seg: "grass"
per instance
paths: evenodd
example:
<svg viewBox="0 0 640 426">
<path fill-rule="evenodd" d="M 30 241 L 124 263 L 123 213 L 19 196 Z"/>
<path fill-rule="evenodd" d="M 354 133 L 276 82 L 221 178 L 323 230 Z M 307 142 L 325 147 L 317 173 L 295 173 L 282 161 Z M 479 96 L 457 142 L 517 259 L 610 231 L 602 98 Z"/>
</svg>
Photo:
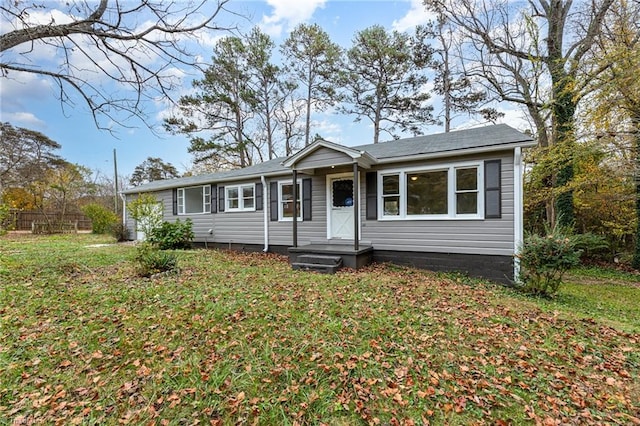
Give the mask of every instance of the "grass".
<svg viewBox="0 0 640 426">
<path fill-rule="evenodd" d="M 417 270 L 380 265 L 330 276 L 292 270 L 281 256 L 198 250 L 179 252 L 181 273 L 152 279 L 135 277 L 134 247 L 126 245 L 87 246 L 114 242 L 106 237 L 87 235 L 40 237 L 4 236 L 0 241 L 0 423 L 125 424 L 423 424 L 519 424 L 534 423 L 627 424 L 638 421 L 640 360 L 637 307 L 630 301 L 637 300 L 640 290 L 632 280 L 617 279 L 602 286 L 592 281 L 602 279 L 578 270 L 556 300 L 531 299 L 503 288 L 456 277 L 452 279 Z"/>
</svg>

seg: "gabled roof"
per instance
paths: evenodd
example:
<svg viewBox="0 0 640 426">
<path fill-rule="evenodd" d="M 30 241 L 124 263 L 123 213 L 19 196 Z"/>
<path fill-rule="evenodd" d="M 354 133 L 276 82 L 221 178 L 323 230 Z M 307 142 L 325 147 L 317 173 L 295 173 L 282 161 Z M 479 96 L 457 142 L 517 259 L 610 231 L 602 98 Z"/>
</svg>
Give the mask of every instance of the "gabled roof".
<svg viewBox="0 0 640 426">
<path fill-rule="evenodd" d="M 351 158 L 352 162 L 356 162 L 363 167 L 368 168 L 377 161 L 366 151 L 355 148 L 349 147 L 328 141 L 324 140 L 319 140 L 304 148 L 297 153 L 287 158 L 283 163 L 284 166 L 288 168 L 295 168 L 296 164 L 303 159 L 311 155 L 319 149 L 324 148 L 343 154 L 346 156 Z"/>
<path fill-rule="evenodd" d="M 536 143 L 531 137 L 514 129 L 507 125 L 502 124 L 396 140 L 380 143 L 348 147 L 328 141 L 320 140 L 291 156 L 271 160 L 241 169 L 167 180 L 155 181 L 122 191 L 125 194 L 147 192 L 173 188 L 251 179 L 289 174 L 297 162 L 322 147 L 334 150 L 348 156 L 365 167 L 378 164 L 433 158 L 497 151 L 517 147 L 533 147 Z"/>
</svg>

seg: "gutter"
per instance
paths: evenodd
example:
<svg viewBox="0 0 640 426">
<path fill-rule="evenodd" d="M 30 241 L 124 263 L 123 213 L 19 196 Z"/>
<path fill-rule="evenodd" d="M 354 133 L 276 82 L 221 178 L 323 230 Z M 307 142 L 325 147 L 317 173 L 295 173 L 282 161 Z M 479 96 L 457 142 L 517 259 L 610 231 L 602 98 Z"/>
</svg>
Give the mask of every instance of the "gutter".
<svg viewBox="0 0 640 426">
<path fill-rule="evenodd" d="M 264 237 L 264 245 L 263 252 L 268 252 L 269 246 L 269 230 L 268 226 L 269 222 L 268 217 L 269 212 L 268 211 L 267 188 L 267 185 L 265 175 L 261 175 L 260 177 L 263 189 L 263 215 Z"/>
</svg>

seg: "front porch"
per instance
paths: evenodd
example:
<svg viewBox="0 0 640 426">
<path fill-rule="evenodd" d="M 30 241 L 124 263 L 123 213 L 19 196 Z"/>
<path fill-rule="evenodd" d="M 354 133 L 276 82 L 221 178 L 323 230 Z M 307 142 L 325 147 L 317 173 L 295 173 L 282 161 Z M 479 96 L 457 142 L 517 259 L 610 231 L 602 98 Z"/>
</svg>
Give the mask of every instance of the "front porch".
<svg viewBox="0 0 640 426">
<path fill-rule="evenodd" d="M 320 272 L 333 273 L 343 266 L 354 269 L 358 269 L 371 263 L 373 258 L 373 247 L 369 244 L 359 244 L 357 250 L 353 244 L 328 242 L 328 243 L 311 244 L 297 247 L 291 247 L 288 249 L 289 255 L 289 261 L 294 269 L 313 270 Z"/>
</svg>

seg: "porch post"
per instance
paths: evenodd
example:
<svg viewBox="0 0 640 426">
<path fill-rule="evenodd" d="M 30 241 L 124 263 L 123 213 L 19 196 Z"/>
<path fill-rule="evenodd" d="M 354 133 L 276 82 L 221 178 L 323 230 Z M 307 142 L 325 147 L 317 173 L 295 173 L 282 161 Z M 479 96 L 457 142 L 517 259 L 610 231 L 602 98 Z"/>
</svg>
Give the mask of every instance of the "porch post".
<svg viewBox="0 0 640 426">
<path fill-rule="evenodd" d="M 357 162 L 353 162 L 353 203 L 354 215 L 353 213 L 354 221 L 354 250 L 357 251 L 359 250 L 359 217 L 360 213 L 359 208 L 359 187 L 358 170 L 358 166 Z"/>
<path fill-rule="evenodd" d="M 293 226 L 292 230 L 293 236 L 293 247 L 297 247 L 298 243 L 297 232 L 297 215 L 298 213 L 297 208 L 298 196 L 297 175 L 297 171 L 294 167 L 293 172 L 293 219 L 292 217 Z"/>
</svg>

